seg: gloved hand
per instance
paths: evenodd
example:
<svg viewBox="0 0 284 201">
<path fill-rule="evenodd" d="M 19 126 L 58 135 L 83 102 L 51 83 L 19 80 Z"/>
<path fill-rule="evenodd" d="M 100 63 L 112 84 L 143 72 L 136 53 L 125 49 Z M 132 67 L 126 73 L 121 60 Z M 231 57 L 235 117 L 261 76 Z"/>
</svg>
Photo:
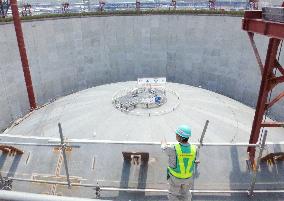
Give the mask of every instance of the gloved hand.
<svg viewBox="0 0 284 201">
<path fill-rule="evenodd" d="M 199 164 L 201 162 L 199 160 L 195 160 L 194 162 L 195 164 Z"/>
</svg>

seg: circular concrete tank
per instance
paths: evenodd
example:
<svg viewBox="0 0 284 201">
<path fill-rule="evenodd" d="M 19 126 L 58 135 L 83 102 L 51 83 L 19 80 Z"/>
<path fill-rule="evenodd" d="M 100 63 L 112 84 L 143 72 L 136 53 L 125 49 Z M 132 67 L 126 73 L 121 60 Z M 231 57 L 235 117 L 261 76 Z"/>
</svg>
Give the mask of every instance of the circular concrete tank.
<svg viewBox="0 0 284 201">
<path fill-rule="evenodd" d="M 147 16 L 121 16 L 87 17 L 24 22 L 23 29 L 37 103 L 42 105 L 52 100 L 91 87 L 111 83 L 134 80 L 138 77 L 167 77 L 168 81 L 200 87 L 227 96 L 252 107 L 256 104 L 260 81 L 260 73 L 246 32 L 241 30 L 241 18 L 226 16 L 162 15 L 149 15 Z M 0 102 L 1 107 L 0 114 L 0 129 L 2 130 L 8 127 L 12 122 L 28 113 L 29 107 L 13 25 L 9 24 L 1 24 L 0 43 L 9 49 L 0 48 L 1 72 L 1 80 L 0 91 L 2 95 Z M 263 60 L 266 52 L 267 38 L 256 35 L 256 42 Z M 284 117 L 282 111 L 283 101 L 272 108 L 270 115 L 279 120 Z M 282 64 L 284 56 L 282 52 L 280 59 Z"/>
<path fill-rule="evenodd" d="M 64 136 L 75 140 L 69 144 L 78 146 L 68 154 L 68 163 L 72 179 L 89 186 L 88 190 L 74 186 L 70 189 L 64 186 L 58 185 L 57 194 L 94 198 L 97 185 L 121 188 L 150 188 L 167 189 L 166 175 L 167 157 L 161 151 L 159 142 L 165 138 L 170 142 L 175 142 L 174 129 L 181 124 L 187 124 L 192 127 L 193 135 L 190 142 L 197 142 L 200 137 L 205 121 L 210 121 L 204 142 L 229 143 L 241 142 L 248 143 L 260 81 L 260 74 L 246 32 L 241 31 L 241 18 L 225 16 L 161 15 L 146 15 L 144 16 L 120 16 L 84 17 L 23 22 L 23 29 L 37 103 L 42 107 L 28 114 L 29 106 L 14 31 L 13 24 L 1 24 L 0 44 L 6 47 L 0 49 L 0 91 L 2 95 L 0 99 L 0 130 L 6 129 L 0 140 L 11 143 L 27 143 L 21 146 L 24 151 L 22 157 L 3 157 L 1 163 L 1 171 L 19 179 L 13 183 L 13 190 L 50 194 L 49 189 L 56 188 L 55 184 L 44 184 L 44 181 L 53 181 L 60 174 L 61 154 L 54 146 L 58 146 L 59 136 L 57 124 L 61 122 Z M 244 190 L 250 186 L 252 172 L 246 162 L 247 156 L 247 146 L 215 146 L 202 147 L 195 183 L 195 189 Z M 118 91 L 135 86 L 137 77 L 167 77 L 167 87 L 179 96 L 178 107 L 174 99 L 169 97 L 166 103 L 158 108 L 162 110 L 175 109 L 158 115 L 131 115 L 116 109 L 111 100 Z M 283 168 L 270 171 L 270 166 L 268 172 L 262 168 L 257 179 L 264 189 L 278 189 L 283 183 Z M 126 152 L 148 152 L 150 156 L 147 167 L 131 167 L 122 155 Z M 283 128 L 269 129 L 268 141 L 278 142 L 283 139 Z M 264 60 L 268 39 L 256 36 L 256 43 Z M 279 120 L 283 117 L 283 101 L 271 110 L 270 116 Z M 130 200 L 130 193 L 113 192 L 124 200 Z M 271 145 L 264 154 L 277 150 L 282 147 Z M 60 181 L 65 181 L 65 173 L 62 166 Z M 235 200 L 247 200 L 247 193 Z M 135 200 L 138 194 L 133 193 L 131 200 Z M 112 198 L 107 191 L 104 198 Z M 140 197 L 143 201 L 147 200 L 145 194 Z M 214 200 L 225 200 L 218 195 Z M 283 65 L 283 53 L 280 59 Z M 160 200 L 153 197 L 148 200 Z M 42 182 L 36 184 L 34 180 Z"/>
</svg>

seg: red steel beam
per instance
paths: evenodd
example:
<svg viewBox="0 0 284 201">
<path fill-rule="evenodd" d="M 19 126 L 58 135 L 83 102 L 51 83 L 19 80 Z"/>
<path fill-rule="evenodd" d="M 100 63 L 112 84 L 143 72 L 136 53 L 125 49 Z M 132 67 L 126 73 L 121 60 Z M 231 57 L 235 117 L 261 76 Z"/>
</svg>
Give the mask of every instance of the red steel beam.
<svg viewBox="0 0 284 201">
<path fill-rule="evenodd" d="M 255 10 L 253 11 L 245 11 L 244 16 L 245 19 L 262 19 L 262 11 L 260 10 Z"/>
<path fill-rule="evenodd" d="M 13 17 L 14 25 L 17 39 L 19 51 L 21 59 L 22 67 L 24 75 L 26 86 L 27 91 L 30 105 L 30 110 L 32 110 L 36 108 L 36 104 L 34 92 L 32 82 L 29 66 L 28 60 L 26 52 L 24 39 L 21 25 L 21 21 L 19 15 L 18 9 L 17 0 L 10 0 L 12 13 Z"/>
<path fill-rule="evenodd" d="M 283 23 L 274 22 L 270 21 L 265 21 L 261 19 L 253 19 L 245 18 L 241 21 L 243 22 L 242 27 L 242 29 L 249 32 L 256 33 L 264 35 L 282 40 L 284 39 L 284 28 Z M 252 12 L 250 11 L 245 11 L 248 12 Z"/>
<path fill-rule="evenodd" d="M 261 85 L 259 91 L 259 95 L 255 114 L 253 123 L 249 142 L 250 144 L 254 144 L 258 142 L 261 127 L 265 127 L 265 124 L 262 124 L 263 118 L 264 115 L 266 110 L 267 104 L 266 104 L 269 92 L 270 92 L 271 80 L 271 78 L 274 78 L 273 69 L 275 69 L 275 62 L 279 45 L 281 40 L 274 38 L 270 38 L 267 52 L 265 64 L 263 72 L 262 77 Z M 255 147 L 248 147 L 249 156 L 251 161 L 254 161 L 255 153 Z"/>
<path fill-rule="evenodd" d="M 284 92 L 281 93 L 271 101 L 268 103 L 266 103 L 266 107 L 265 108 L 266 110 L 271 107 L 273 106 L 271 105 L 273 105 L 277 102 L 284 97 Z"/>
<path fill-rule="evenodd" d="M 276 67 L 280 72 L 284 77 L 284 69 L 279 63 L 277 59 L 275 62 Z"/>
<path fill-rule="evenodd" d="M 271 78 L 269 80 L 269 89 L 271 90 L 279 84 L 284 82 L 284 76 L 276 77 L 273 75 L 271 75 Z"/>
<path fill-rule="evenodd" d="M 263 118 L 267 110 L 273 105 L 277 102 L 284 97 L 284 91 L 274 98 L 272 101 L 268 100 L 268 95 L 270 91 L 280 83 L 284 82 L 284 69 L 279 63 L 277 59 L 277 53 L 280 42 L 284 39 L 284 23 L 280 23 L 271 21 L 266 21 L 262 19 L 262 11 L 245 11 L 244 18 L 242 21 L 242 29 L 248 32 L 249 38 L 261 72 L 262 76 L 261 85 L 259 90 L 259 94 L 253 123 L 249 143 L 254 144 L 258 142 L 261 127 L 284 127 L 284 122 L 263 122 Z M 263 66 L 256 46 L 253 38 L 255 33 L 263 35 L 270 37 L 266 58 L 265 65 Z M 254 165 L 255 151 L 255 147 L 248 147 L 250 160 Z M 274 75 L 274 70 L 278 70 L 282 75 L 280 76 Z M 284 1 L 282 5 L 284 8 Z"/>
<path fill-rule="evenodd" d="M 254 53 L 256 57 L 257 61 L 261 74 L 263 74 L 263 68 L 264 68 L 263 64 L 261 60 L 261 57 L 260 56 L 254 40 L 254 33 L 250 32 L 248 32 L 249 37 L 251 45 L 252 45 Z"/>
<path fill-rule="evenodd" d="M 284 122 L 265 122 L 260 125 L 263 127 L 284 127 Z"/>
<path fill-rule="evenodd" d="M 284 82 L 284 76 L 279 76 L 281 77 L 275 77 L 270 79 L 270 82 L 274 85 L 280 84 L 280 83 Z"/>
</svg>

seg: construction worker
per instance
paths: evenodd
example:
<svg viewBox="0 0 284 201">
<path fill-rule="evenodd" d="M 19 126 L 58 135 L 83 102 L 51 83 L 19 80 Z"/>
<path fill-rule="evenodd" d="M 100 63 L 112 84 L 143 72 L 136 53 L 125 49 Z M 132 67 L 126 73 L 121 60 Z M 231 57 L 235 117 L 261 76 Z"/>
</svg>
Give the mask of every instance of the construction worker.
<svg viewBox="0 0 284 201">
<path fill-rule="evenodd" d="M 189 191 L 193 184 L 193 179 L 192 179 L 196 156 L 196 146 L 188 143 L 188 140 L 191 135 L 191 129 L 186 125 L 182 125 L 177 128 L 175 132 L 176 136 L 176 140 L 178 141 L 178 144 L 172 145 L 167 145 L 165 138 L 161 144 L 162 150 L 168 155 L 169 159 L 169 165 L 167 169 L 167 178 L 169 181 L 169 190 L 168 197 L 170 201 L 191 201 L 191 194 Z"/>
</svg>

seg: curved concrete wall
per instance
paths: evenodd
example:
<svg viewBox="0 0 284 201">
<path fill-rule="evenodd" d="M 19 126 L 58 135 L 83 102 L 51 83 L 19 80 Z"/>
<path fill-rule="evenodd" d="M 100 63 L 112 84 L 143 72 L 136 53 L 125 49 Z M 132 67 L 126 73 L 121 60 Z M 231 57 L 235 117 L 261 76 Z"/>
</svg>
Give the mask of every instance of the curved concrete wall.
<svg viewBox="0 0 284 201">
<path fill-rule="evenodd" d="M 255 106 L 260 82 L 260 75 L 253 52 L 246 33 L 241 30 L 241 18 L 237 17 L 211 16 L 169 15 L 153 16 L 121 16 L 99 17 L 76 18 L 27 22 L 23 23 L 26 45 L 37 102 L 43 104 L 54 98 L 62 96 L 90 87 L 113 82 L 135 80 L 139 77 L 167 76 L 168 81 L 182 83 L 195 86 L 199 86 L 230 97 L 250 106 Z M 0 91 L 2 95 L 0 99 L 0 128 L 2 129 L 8 126 L 11 121 L 27 113 L 29 104 L 28 103 L 13 24 L 0 25 L 0 60 L 1 80 Z M 257 36 L 257 44 L 264 60 L 268 39 L 264 37 Z M 283 102 L 274 107 L 272 115 L 278 118 L 283 117 Z M 281 58 L 283 64 L 283 52 Z"/>
</svg>

